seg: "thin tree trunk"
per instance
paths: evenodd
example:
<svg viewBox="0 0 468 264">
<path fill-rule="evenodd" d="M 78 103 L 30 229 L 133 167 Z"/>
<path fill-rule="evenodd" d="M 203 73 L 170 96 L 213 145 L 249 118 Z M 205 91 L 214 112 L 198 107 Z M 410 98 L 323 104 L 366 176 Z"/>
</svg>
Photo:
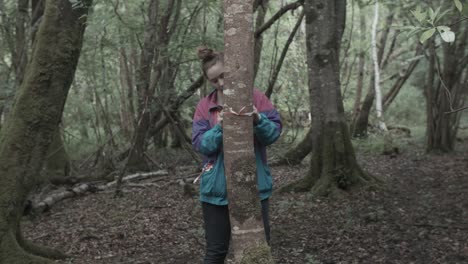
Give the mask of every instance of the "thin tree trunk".
<svg viewBox="0 0 468 264">
<path fill-rule="evenodd" d="M 374 83 L 376 102 L 376 114 L 378 121 L 378 126 L 381 131 L 388 131 L 384 120 L 383 114 L 382 101 L 382 94 L 380 84 L 380 65 L 378 56 L 377 51 L 377 27 L 379 19 L 379 2 L 380 1 L 376 0 L 375 4 L 374 15 L 374 19 L 372 29 L 372 55 L 374 66 Z M 382 55 L 384 49 L 381 49 Z"/>
<path fill-rule="evenodd" d="M 363 6 L 359 3 L 360 11 L 360 40 L 361 38 L 360 45 L 360 51 L 358 56 L 359 58 L 358 74 L 358 78 L 356 88 L 356 93 L 355 100 L 353 108 L 353 119 L 357 116 L 360 110 L 362 94 L 363 85 L 365 77 L 364 73 L 365 69 L 365 47 L 364 42 L 366 31 L 366 17 Z M 352 128 L 351 131 L 355 131 Z"/>
<path fill-rule="evenodd" d="M 223 122 L 223 145 L 225 172 L 227 180 L 227 189 L 229 200 L 230 221 L 231 225 L 232 249 L 234 257 L 234 263 L 273 263 L 270 249 L 265 240 L 263 224 L 260 209 L 260 201 L 258 197 L 256 174 L 256 168 L 253 139 L 253 125 L 252 118 L 227 114 Z M 239 111 L 243 106 L 248 106 L 247 111 L 252 111 L 252 104 L 254 69 L 253 53 L 254 49 L 254 38 L 252 33 L 253 9 L 253 1 L 235 0 L 224 0 L 225 32 L 225 52 L 226 84 L 224 89 L 225 103 L 235 111 Z"/>
<path fill-rule="evenodd" d="M 26 196 L 34 183 L 38 180 L 37 175 L 42 169 L 48 149 L 61 118 L 66 98 L 74 76 L 83 41 L 83 35 L 86 24 L 86 14 L 92 1 L 82 1 L 83 5 L 77 8 L 72 8 L 72 4 L 68 1 L 58 0 L 47 0 L 44 19 L 37 34 L 37 41 L 36 48 L 20 89 L 16 95 L 15 104 L 11 112 L 11 117 L 6 125 L 0 132 L 0 178 L 2 182 L 0 188 L 0 264 L 18 263 L 45 264 L 53 263 L 48 259 L 40 256 L 51 257 L 55 252 L 32 246 L 22 238 L 19 224 L 21 217 Z"/>
<path fill-rule="evenodd" d="M 434 148 L 434 144 L 434 119 L 432 114 L 433 112 L 433 105 L 434 97 L 433 88 L 435 76 L 435 50 L 433 40 L 431 39 L 428 45 L 429 57 L 429 61 L 425 87 L 426 105 L 426 138 L 427 142 L 426 143 L 426 147 L 428 151 Z"/>
<path fill-rule="evenodd" d="M 352 130 L 353 137 L 363 137 L 367 136 L 367 130 L 369 121 L 369 117 L 374 100 L 375 96 L 375 74 L 373 74 L 370 81 L 369 86 L 368 92 L 365 98 L 360 111 L 356 118 L 353 121 L 353 132 Z M 382 65 L 381 64 L 387 43 L 388 35 L 389 37 L 390 28 L 393 22 L 394 17 L 394 13 L 391 13 L 388 17 L 387 15 L 385 30 L 382 34 L 380 39 L 379 50 L 377 55 L 378 61 L 378 65 Z M 384 69 L 385 65 L 383 65 L 382 69 Z"/>
<path fill-rule="evenodd" d="M 122 47 L 120 50 L 120 66 L 119 70 L 120 90 L 120 102 L 121 106 L 120 109 L 120 113 L 121 127 L 124 135 L 126 139 L 131 139 L 132 133 L 132 129 L 134 126 L 134 119 L 133 115 L 130 111 L 130 106 L 132 98 L 129 98 L 127 91 L 133 90 L 133 84 L 131 76 L 129 71 L 128 60 L 126 50 Z"/>
<path fill-rule="evenodd" d="M 158 25 L 157 20 L 158 16 L 159 0 L 150 1 L 150 5 L 148 11 L 149 22 L 146 26 L 145 34 L 145 38 L 140 56 L 140 61 L 136 76 L 136 86 L 138 94 L 138 116 L 132 146 L 127 163 L 127 169 L 130 171 L 145 171 L 149 169 L 144 157 L 146 137 L 150 124 L 150 107 L 152 100 L 152 94 L 150 93 L 151 73 L 153 58 L 154 60 Z"/>
<path fill-rule="evenodd" d="M 383 110 L 386 111 L 390 105 L 394 100 L 397 96 L 401 89 L 414 71 L 420 61 L 420 59 L 416 57 L 421 55 L 423 51 L 422 45 L 418 44 L 415 55 L 415 60 L 412 61 L 408 67 L 404 72 L 404 74 L 399 76 L 399 78 L 395 81 L 394 85 L 390 89 L 384 97 L 383 102 Z"/>
</svg>

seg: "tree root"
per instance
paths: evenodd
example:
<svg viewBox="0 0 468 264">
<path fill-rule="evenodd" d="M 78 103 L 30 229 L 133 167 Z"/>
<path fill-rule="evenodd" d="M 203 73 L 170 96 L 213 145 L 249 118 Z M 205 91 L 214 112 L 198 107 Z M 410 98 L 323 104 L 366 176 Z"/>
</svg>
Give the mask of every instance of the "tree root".
<svg viewBox="0 0 468 264">
<path fill-rule="evenodd" d="M 312 181 L 306 176 L 304 178 L 288 184 L 282 187 L 278 190 L 279 193 L 296 192 L 309 192 L 312 186 Z"/>
<path fill-rule="evenodd" d="M 11 231 L 7 231 L 1 239 L 0 244 L 0 264 L 51 264 L 55 263 L 50 259 L 37 256 L 33 255 L 27 252 L 19 245 L 15 235 Z"/>
<path fill-rule="evenodd" d="M 60 260 L 65 259 L 73 257 L 68 255 L 67 255 L 61 251 L 56 249 L 51 248 L 35 244 L 29 241 L 23 240 L 20 245 L 24 248 L 23 249 L 32 254 L 42 257 L 56 260 Z"/>
<path fill-rule="evenodd" d="M 39 245 L 27 240 L 23 237 L 20 224 L 18 224 L 18 226 L 16 238 L 19 245 L 27 252 L 34 255 L 50 259 L 58 260 L 70 258 L 72 256 L 69 256 L 65 254 L 59 250 Z"/>
</svg>

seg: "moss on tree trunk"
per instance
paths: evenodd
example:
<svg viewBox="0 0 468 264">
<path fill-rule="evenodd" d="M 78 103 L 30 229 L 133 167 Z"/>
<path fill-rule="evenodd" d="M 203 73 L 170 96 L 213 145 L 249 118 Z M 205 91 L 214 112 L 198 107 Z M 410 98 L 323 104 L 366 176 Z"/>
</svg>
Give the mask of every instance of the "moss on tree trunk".
<svg viewBox="0 0 468 264">
<path fill-rule="evenodd" d="M 49 256 L 51 251 L 46 251 L 33 246 L 22 238 L 19 224 L 22 214 L 24 201 L 32 185 L 39 180 L 39 175 L 43 167 L 47 153 L 61 118 L 64 105 L 75 71 L 82 45 L 82 40 L 85 27 L 86 17 L 91 0 L 81 1 L 81 5 L 73 9 L 70 1 L 58 0 L 48 0 L 46 4 L 45 13 L 36 38 L 36 44 L 22 84 L 15 97 L 15 102 L 9 118 L 0 132 L 0 264 L 47 263 L 53 262 L 37 255 Z"/>
</svg>

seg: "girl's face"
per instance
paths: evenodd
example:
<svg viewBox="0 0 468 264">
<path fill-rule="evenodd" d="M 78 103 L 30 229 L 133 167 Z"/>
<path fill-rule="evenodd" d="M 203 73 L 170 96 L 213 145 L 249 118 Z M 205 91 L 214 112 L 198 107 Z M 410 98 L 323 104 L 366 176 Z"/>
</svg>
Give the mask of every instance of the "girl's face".
<svg viewBox="0 0 468 264">
<path fill-rule="evenodd" d="M 208 79 L 210 83 L 215 89 L 219 90 L 223 90 L 224 86 L 224 66 L 222 62 L 218 62 L 210 68 L 208 69 L 206 74 Z"/>
</svg>

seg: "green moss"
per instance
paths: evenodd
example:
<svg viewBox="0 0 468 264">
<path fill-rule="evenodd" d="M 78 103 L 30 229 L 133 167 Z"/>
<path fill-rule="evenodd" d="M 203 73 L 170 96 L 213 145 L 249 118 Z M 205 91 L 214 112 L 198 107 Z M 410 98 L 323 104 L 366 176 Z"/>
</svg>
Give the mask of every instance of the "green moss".
<svg viewBox="0 0 468 264">
<path fill-rule="evenodd" d="M 274 261 L 272 256 L 271 253 L 270 247 L 265 243 L 256 247 L 250 248 L 246 250 L 245 249 L 244 255 L 240 263 L 241 264 L 274 264 Z"/>
</svg>

